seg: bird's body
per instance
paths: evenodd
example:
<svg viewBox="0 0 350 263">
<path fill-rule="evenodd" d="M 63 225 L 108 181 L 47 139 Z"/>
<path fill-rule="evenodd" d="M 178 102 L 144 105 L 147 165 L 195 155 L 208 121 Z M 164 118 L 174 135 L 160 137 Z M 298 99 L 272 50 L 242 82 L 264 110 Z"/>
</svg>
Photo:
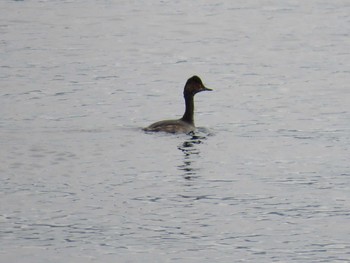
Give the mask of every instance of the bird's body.
<svg viewBox="0 0 350 263">
<path fill-rule="evenodd" d="M 144 129 L 144 131 L 151 131 L 156 132 L 161 131 L 171 133 L 189 133 L 195 130 L 195 126 L 192 124 L 185 121 L 181 119 L 177 119 L 173 120 L 166 120 L 157 122 L 152 124 Z"/>
</svg>

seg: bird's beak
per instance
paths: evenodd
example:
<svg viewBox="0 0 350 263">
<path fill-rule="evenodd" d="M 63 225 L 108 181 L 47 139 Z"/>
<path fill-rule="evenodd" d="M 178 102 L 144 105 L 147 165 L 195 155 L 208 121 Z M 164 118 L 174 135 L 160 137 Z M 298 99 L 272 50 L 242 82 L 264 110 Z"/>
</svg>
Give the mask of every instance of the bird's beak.
<svg viewBox="0 0 350 263">
<path fill-rule="evenodd" d="M 205 91 L 213 91 L 213 89 L 208 88 L 204 86 L 203 86 L 202 90 Z"/>
</svg>

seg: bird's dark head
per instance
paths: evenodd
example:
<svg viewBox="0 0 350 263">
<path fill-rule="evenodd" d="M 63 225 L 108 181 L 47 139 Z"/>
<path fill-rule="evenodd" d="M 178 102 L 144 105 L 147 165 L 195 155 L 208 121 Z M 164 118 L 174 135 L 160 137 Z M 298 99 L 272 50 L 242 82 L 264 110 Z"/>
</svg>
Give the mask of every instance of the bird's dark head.
<svg viewBox="0 0 350 263">
<path fill-rule="evenodd" d="M 184 96 L 193 96 L 197 93 L 203 91 L 210 91 L 213 89 L 206 88 L 202 82 L 202 81 L 198 76 L 194 76 L 190 78 L 189 78 L 186 83 L 185 85 L 184 92 Z"/>
</svg>

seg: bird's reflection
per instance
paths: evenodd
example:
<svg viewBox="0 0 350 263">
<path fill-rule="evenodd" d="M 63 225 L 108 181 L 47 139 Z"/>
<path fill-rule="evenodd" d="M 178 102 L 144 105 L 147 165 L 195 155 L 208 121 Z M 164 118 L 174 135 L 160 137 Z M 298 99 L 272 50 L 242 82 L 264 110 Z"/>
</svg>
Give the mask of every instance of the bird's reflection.
<svg viewBox="0 0 350 263">
<path fill-rule="evenodd" d="M 183 162 L 183 164 L 179 165 L 178 168 L 183 174 L 183 177 L 188 180 L 190 180 L 198 176 L 197 171 L 198 173 L 199 168 L 194 168 L 193 165 L 194 161 L 200 153 L 198 145 L 202 143 L 206 138 L 205 136 L 201 136 L 197 135 L 193 132 L 189 134 L 189 139 L 185 140 L 182 144 L 178 146 L 178 149 L 182 151 L 184 155 Z"/>
</svg>

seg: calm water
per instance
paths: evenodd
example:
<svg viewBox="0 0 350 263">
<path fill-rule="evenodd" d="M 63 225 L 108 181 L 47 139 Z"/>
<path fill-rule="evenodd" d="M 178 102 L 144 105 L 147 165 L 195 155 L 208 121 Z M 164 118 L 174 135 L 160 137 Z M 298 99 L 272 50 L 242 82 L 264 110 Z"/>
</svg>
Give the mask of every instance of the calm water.
<svg viewBox="0 0 350 263">
<path fill-rule="evenodd" d="M 0 1 L 0 175 L 0 262 L 215 262 L 350 262 L 350 64 L 350 4 L 348 0 L 326 1 L 201 1 L 195 4 L 190 1 L 28 1 Z M 195 97 L 197 132 L 191 135 L 146 134 L 139 129 L 155 121 L 181 116 L 184 110 L 182 92 L 186 79 L 197 73 L 214 92 L 201 93 Z"/>
</svg>

